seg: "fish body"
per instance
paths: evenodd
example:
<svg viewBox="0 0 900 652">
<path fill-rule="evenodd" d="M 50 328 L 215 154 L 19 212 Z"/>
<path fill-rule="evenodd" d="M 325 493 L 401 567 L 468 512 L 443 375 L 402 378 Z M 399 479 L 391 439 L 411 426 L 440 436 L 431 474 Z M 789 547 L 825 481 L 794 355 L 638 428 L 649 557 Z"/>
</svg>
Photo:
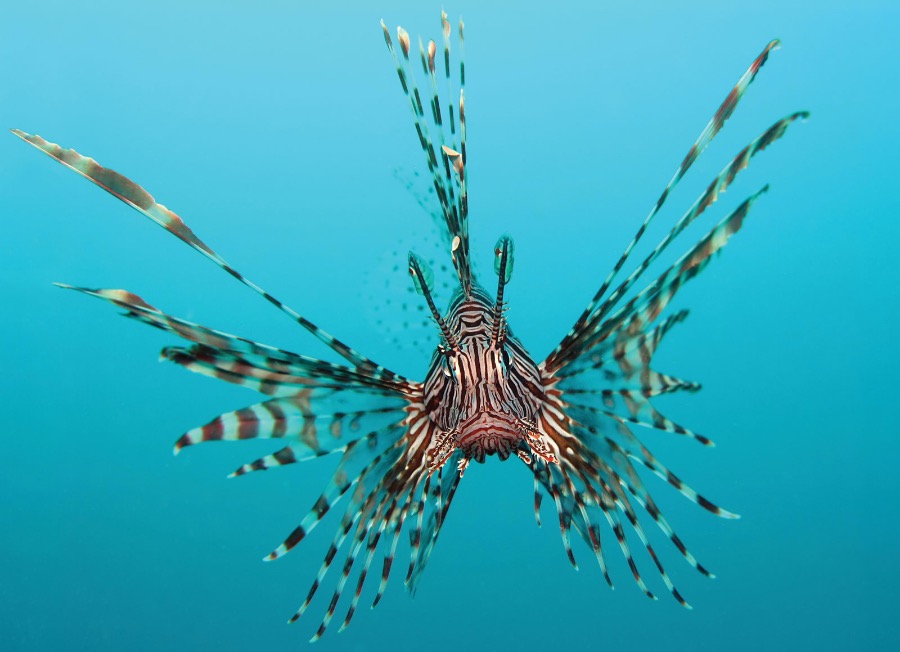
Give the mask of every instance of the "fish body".
<svg viewBox="0 0 900 652">
<path fill-rule="evenodd" d="M 183 343 L 163 349 L 162 358 L 196 372 L 257 391 L 264 400 L 221 415 L 179 436 L 175 453 L 202 442 L 254 439 L 279 440 L 275 451 L 235 469 L 233 476 L 286 466 L 331 453 L 341 457 L 333 476 L 300 524 L 265 559 L 274 561 L 294 548 L 342 501 L 344 509 L 326 555 L 307 596 L 290 621 L 302 617 L 341 553 L 344 557 L 331 599 L 313 640 L 319 638 L 331 623 L 354 569 L 358 570 L 341 628 L 350 624 L 378 553 L 382 559 L 373 607 L 385 592 L 401 539 L 409 539 L 409 559 L 405 581 L 412 592 L 433 550 L 461 478 L 471 462 L 482 463 L 491 456 L 521 461 L 534 479 L 534 512 L 539 524 L 541 501 L 548 496 L 555 506 L 566 554 L 575 566 L 570 534 L 585 541 L 611 587 L 605 544 L 611 534 L 641 591 L 655 599 L 635 562 L 625 530 L 630 530 L 647 552 L 663 584 L 681 605 L 689 606 L 668 575 L 641 521 L 645 518 L 656 524 L 690 566 L 711 577 L 675 532 L 646 487 L 637 468 L 644 467 L 709 512 L 728 519 L 737 517 L 698 493 L 661 462 L 633 431 L 643 427 L 687 437 L 709 447 L 711 440 L 664 416 L 652 403 L 659 395 L 699 390 L 699 384 L 656 370 L 652 358 L 667 333 L 686 318 L 687 310 L 666 311 L 679 289 L 698 275 L 741 227 L 766 186 L 751 194 L 656 276 L 645 276 L 689 224 L 714 205 L 754 156 L 781 138 L 792 123 L 808 116 L 802 110 L 776 121 L 732 158 L 650 252 L 625 274 L 627 261 L 677 184 L 723 126 L 778 42 L 769 43 L 732 89 L 692 146 L 616 263 L 571 328 L 547 356 L 538 362 L 513 334 L 507 319 L 506 286 L 512 279 L 514 252 L 512 239 L 502 235 L 494 249 L 494 281 L 490 284 L 474 275 L 470 257 L 463 23 L 458 24 L 458 76 L 452 74 L 451 25 L 442 13 L 443 57 L 436 42 L 421 43 L 416 58 L 408 34 L 398 27 L 395 42 L 382 22 L 383 32 L 411 113 L 434 193 L 433 212 L 441 228 L 456 278 L 448 309 L 440 311 L 433 296 L 433 274 L 424 260 L 411 252 L 408 267 L 413 286 L 426 303 L 441 338 L 422 381 L 413 380 L 384 367 L 304 317 L 245 276 L 197 236 L 185 221 L 133 181 L 80 153 L 16 129 L 12 133 L 103 188 L 195 249 L 331 349 L 343 362 L 329 362 L 244 338 L 167 314 L 128 290 L 61 286 L 113 303 L 129 317 L 179 337 Z"/>
</svg>

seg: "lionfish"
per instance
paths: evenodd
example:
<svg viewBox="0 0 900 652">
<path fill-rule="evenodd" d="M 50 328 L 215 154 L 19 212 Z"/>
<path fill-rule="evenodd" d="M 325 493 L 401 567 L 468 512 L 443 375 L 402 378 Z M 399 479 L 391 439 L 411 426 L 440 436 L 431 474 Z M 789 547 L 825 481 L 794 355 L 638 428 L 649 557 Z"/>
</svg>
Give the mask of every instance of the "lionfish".
<svg viewBox="0 0 900 652">
<path fill-rule="evenodd" d="M 381 24 L 426 162 L 457 283 L 445 313 L 435 303 L 432 271 L 424 259 L 410 252 L 408 270 L 438 329 L 440 338 L 423 381 L 414 381 L 388 369 L 337 339 L 251 281 L 200 239 L 182 219 L 129 179 L 74 151 L 16 129 L 13 133 L 109 192 L 167 230 L 287 315 L 344 360 L 340 365 L 246 339 L 164 313 L 135 294 L 123 290 L 60 286 L 108 301 L 125 310 L 124 315 L 183 338 L 189 344 L 163 348 L 161 357 L 196 372 L 258 391 L 267 400 L 221 415 L 179 437 L 173 452 L 201 442 L 277 438 L 287 445 L 235 470 L 230 478 L 335 453 L 342 455 L 335 472 L 306 517 L 265 560 L 279 559 L 300 543 L 343 498 L 347 506 L 307 597 L 289 622 L 303 615 L 341 550 L 347 551 L 332 598 L 313 640 L 320 638 L 331 622 L 354 566 L 360 568 L 341 630 L 353 618 L 379 545 L 384 555 L 373 607 L 382 599 L 404 528 L 409 534 L 410 557 L 405 582 L 411 592 L 425 568 L 463 474 L 472 460 L 482 464 L 488 456 L 519 459 L 534 476 L 534 512 L 539 526 L 542 497 L 548 494 L 556 507 L 563 544 L 571 564 L 576 565 L 569 535 L 576 533 L 594 553 L 604 580 L 612 586 L 603 548 L 602 522 L 609 526 L 640 590 L 654 600 L 631 553 L 626 528 L 640 541 L 669 592 L 682 606 L 690 607 L 667 574 L 637 515 L 644 510 L 692 568 L 712 578 L 683 543 L 651 496 L 636 468 L 643 465 L 691 501 L 722 518 L 738 517 L 701 496 L 657 459 L 632 430 L 635 425 L 686 436 L 708 447 L 712 441 L 664 416 L 651 401 L 660 395 L 698 390 L 700 385 L 654 370 L 651 359 L 666 334 L 687 316 L 686 309 L 659 318 L 679 289 L 702 271 L 740 228 L 764 187 L 747 198 L 662 273 L 629 293 L 680 233 L 715 203 L 755 155 L 780 138 L 791 123 L 808 115 L 798 111 L 776 122 L 734 156 L 667 233 L 622 281 L 614 281 L 671 192 L 723 126 L 779 41 L 770 42 L 734 86 L 694 143 L 616 263 L 569 331 L 543 361 L 537 363 L 509 327 L 504 292 L 513 272 L 514 242 L 505 235 L 495 245 L 496 294 L 492 297 L 474 278 L 469 249 L 463 22 L 459 21 L 458 100 L 451 95 L 451 24 L 442 11 L 443 60 L 441 65 L 435 41 L 419 42 L 418 58 L 425 81 L 420 87 L 408 32 L 398 27 L 396 47 L 385 24 Z M 442 101 L 438 81 L 442 71 L 448 94 Z"/>
</svg>

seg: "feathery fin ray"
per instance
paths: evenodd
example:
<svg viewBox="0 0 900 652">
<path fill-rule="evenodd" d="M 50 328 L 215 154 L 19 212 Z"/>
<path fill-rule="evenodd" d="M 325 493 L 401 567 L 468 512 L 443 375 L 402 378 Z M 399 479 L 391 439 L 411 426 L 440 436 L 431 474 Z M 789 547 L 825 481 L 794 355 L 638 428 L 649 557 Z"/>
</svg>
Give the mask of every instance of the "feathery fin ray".
<svg viewBox="0 0 900 652">
<path fill-rule="evenodd" d="M 175 453 L 198 442 L 279 439 L 278 449 L 236 469 L 231 477 L 288 465 L 331 453 L 340 454 L 338 466 L 322 493 L 297 526 L 265 559 L 276 560 L 297 546 L 342 499 L 347 504 L 307 597 L 289 621 L 294 623 L 305 613 L 342 550 L 344 560 L 329 603 L 312 640 L 318 640 L 330 625 L 354 568 L 359 571 L 340 630 L 352 620 L 378 550 L 384 553 L 373 608 L 384 595 L 403 529 L 409 533 L 410 555 L 405 584 L 412 594 L 435 546 L 469 456 L 452 447 L 439 467 L 429 465 L 429 450 L 450 431 L 437 425 L 424 383 L 413 382 L 381 366 L 331 336 L 242 275 L 197 237 L 184 221 L 127 178 L 74 151 L 16 129 L 14 134 L 148 217 L 269 301 L 350 364 L 334 364 L 249 340 L 163 313 L 133 292 L 59 285 L 105 300 L 125 310 L 125 315 L 188 341 L 189 345 L 163 348 L 162 357 L 193 371 L 256 390 L 267 400 L 221 415 L 184 433 L 175 443 Z M 602 522 L 608 525 L 640 591 L 655 601 L 631 550 L 643 548 L 668 591 L 681 606 L 691 608 L 667 573 L 638 516 L 638 507 L 650 517 L 690 566 L 706 577 L 715 576 L 692 555 L 655 503 L 636 468 L 642 466 L 710 513 L 725 518 L 739 518 L 698 493 L 655 457 L 630 428 L 635 425 L 689 437 L 709 447 L 713 442 L 663 415 L 651 402 L 659 395 L 700 389 L 698 384 L 651 369 L 651 360 L 665 334 L 688 314 L 683 310 L 659 319 L 680 288 L 700 273 L 741 227 L 752 205 L 767 186 L 750 196 L 646 286 L 633 293 L 638 280 L 684 230 L 717 201 L 756 154 L 781 138 L 791 123 L 808 115 L 799 111 L 779 120 L 739 152 L 631 273 L 616 286 L 612 284 L 673 189 L 722 128 L 778 42 L 773 40 L 747 69 L 695 141 L 627 247 L 567 335 L 536 369 L 532 384 L 519 389 L 539 397 L 537 412 L 517 415 L 523 438 L 515 452 L 534 475 L 534 515 L 539 526 L 542 495 L 549 494 L 556 508 L 562 542 L 570 563 L 578 569 L 570 535 L 573 531 L 591 549 L 607 584 L 614 586 L 605 560 Z M 453 305 L 479 303 L 494 355 L 491 371 L 501 377 L 518 358 L 529 357 L 507 328 L 504 295 L 513 267 L 513 241 L 504 235 L 495 245 L 496 299 L 492 302 L 474 280 L 469 251 L 465 94 L 464 25 L 459 21 L 459 99 L 451 88 L 451 25 L 442 11 L 443 66 L 436 41 L 419 42 L 419 59 L 426 82 L 420 87 L 410 55 L 410 37 L 399 27 L 396 48 L 385 24 L 381 23 L 428 167 L 460 287 L 445 317 L 434 304 L 432 271 L 420 257 L 410 253 L 409 269 L 416 291 L 424 297 L 447 345 L 438 354 L 463 355 Z M 436 353 L 429 375 L 442 373 Z M 443 98 L 437 81 L 442 70 L 447 91 Z"/>
</svg>

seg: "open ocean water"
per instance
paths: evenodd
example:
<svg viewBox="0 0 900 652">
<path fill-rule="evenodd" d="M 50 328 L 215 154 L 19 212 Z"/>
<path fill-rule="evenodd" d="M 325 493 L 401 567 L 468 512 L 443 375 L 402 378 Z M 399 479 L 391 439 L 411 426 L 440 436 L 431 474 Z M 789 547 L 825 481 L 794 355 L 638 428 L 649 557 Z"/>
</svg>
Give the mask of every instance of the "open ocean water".
<svg viewBox="0 0 900 652">
<path fill-rule="evenodd" d="M 517 266 L 507 293 L 510 323 L 535 359 L 543 359 L 582 311 L 718 104 L 771 37 L 783 39 L 723 130 L 670 198 L 639 252 L 656 243 L 733 154 L 778 118 L 803 108 L 813 115 L 756 158 L 725 195 L 663 258 L 670 263 L 747 195 L 772 183 L 728 247 L 672 304 L 692 313 L 661 345 L 656 368 L 703 383 L 703 391 L 662 400 L 666 414 L 717 441 L 713 450 L 662 432 L 638 432 L 662 461 L 713 501 L 743 515 L 738 521 L 717 519 L 647 473 L 648 486 L 694 554 L 719 577 L 711 581 L 692 570 L 651 522 L 650 537 L 693 612 L 673 601 L 635 539 L 636 557 L 659 601 L 651 602 L 636 588 L 607 528 L 602 533 L 616 590 L 609 591 L 588 548 L 575 541 L 581 571 L 573 572 L 562 548 L 552 501 L 545 500 L 542 529 L 533 524 L 531 475 L 515 460 L 470 466 L 414 600 L 404 592 L 405 546 L 384 599 L 374 612 L 362 606 L 348 631 L 337 634 L 343 608 L 316 650 L 873 650 L 900 649 L 897 478 L 898 242 L 897 204 L 900 6 L 895 2 L 458 2 L 445 5 L 452 23 L 466 19 L 468 166 L 473 256 L 488 271 L 494 242 L 504 232 L 515 237 Z M 330 357 L 321 344 L 200 256 L 101 190 L 9 135 L 0 137 L 0 338 L 0 406 L 0 650 L 304 650 L 331 596 L 330 583 L 298 624 L 284 624 L 303 599 L 340 518 L 337 512 L 285 559 L 260 562 L 295 526 L 330 478 L 337 456 L 226 481 L 228 471 L 278 447 L 262 443 L 208 444 L 171 456 L 175 438 L 216 415 L 258 401 L 258 394 L 156 362 L 157 352 L 175 338 L 116 316 L 108 305 L 51 286 L 51 282 L 132 290 L 169 313 L 306 354 Z M 8 2 L 0 14 L 0 122 L 75 148 L 143 185 L 239 269 L 318 324 L 387 367 L 421 380 L 427 367 L 420 310 L 402 259 L 410 248 L 429 253 L 430 221 L 401 182 L 425 167 L 378 20 L 427 38 L 439 38 L 439 2 Z"/>
</svg>

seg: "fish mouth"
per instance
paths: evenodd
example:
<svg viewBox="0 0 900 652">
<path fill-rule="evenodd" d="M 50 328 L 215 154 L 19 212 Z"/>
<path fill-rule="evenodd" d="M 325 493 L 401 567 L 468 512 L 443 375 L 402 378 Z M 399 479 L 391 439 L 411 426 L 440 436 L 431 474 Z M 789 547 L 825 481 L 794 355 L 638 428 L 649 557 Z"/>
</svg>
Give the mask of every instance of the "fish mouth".
<svg viewBox="0 0 900 652">
<path fill-rule="evenodd" d="M 523 441 L 522 428 L 517 419 L 511 415 L 503 413 L 482 412 L 461 424 L 457 446 L 467 458 L 483 463 L 487 456 L 496 454 L 501 460 L 505 460 L 518 449 Z"/>
</svg>

